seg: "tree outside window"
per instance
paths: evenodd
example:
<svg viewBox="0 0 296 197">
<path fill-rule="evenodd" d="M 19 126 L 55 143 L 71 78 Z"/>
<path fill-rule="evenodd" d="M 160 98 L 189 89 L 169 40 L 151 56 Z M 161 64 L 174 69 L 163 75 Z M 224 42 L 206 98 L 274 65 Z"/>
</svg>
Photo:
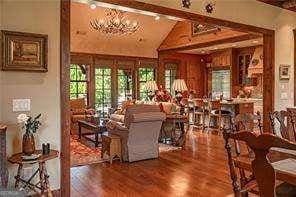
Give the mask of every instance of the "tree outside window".
<svg viewBox="0 0 296 197">
<path fill-rule="evenodd" d="M 70 99 L 83 98 L 87 99 L 87 78 L 86 73 L 87 67 L 84 65 L 71 64 L 70 67 Z"/>
</svg>

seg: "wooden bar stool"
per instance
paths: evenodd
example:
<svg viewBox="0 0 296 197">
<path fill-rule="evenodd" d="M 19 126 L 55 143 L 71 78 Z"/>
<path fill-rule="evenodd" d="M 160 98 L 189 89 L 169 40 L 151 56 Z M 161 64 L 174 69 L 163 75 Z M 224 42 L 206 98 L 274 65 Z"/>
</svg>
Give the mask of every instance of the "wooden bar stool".
<svg viewBox="0 0 296 197">
<path fill-rule="evenodd" d="M 105 153 L 109 156 L 110 165 L 111 163 L 112 165 L 113 159 L 117 159 L 116 158 L 120 160 L 121 163 L 122 161 L 122 157 L 121 144 L 121 140 L 119 136 L 118 135 L 110 134 L 103 134 L 102 137 L 102 147 L 101 158 L 103 158 Z"/>
<path fill-rule="evenodd" d="M 207 116 L 209 111 L 206 108 L 206 102 L 202 99 L 198 98 L 200 99 L 193 99 L 194 105 L 194 125 L 203 127 L 202 128 L 202 132 L 203 130 L 204 132 L 205 126 L 206 128 L 205 123 L 206 114 Z"/>
<path fill-rule="evenodd" d="M 231 112 L 226 110 L 222 110 L 221 100 L 210 100 L 209 102 L 208 100 L 209 112 L 209 119 L 208 128 L 210 128 L 210 123 L 212 118 L 215 118 L 217 121 L 217 129 L 219 133 L 220 133 L 222 126 L 222 120 L 228 124 L 228 128 L 230 127 L 231 123 Z"/>
</svg>

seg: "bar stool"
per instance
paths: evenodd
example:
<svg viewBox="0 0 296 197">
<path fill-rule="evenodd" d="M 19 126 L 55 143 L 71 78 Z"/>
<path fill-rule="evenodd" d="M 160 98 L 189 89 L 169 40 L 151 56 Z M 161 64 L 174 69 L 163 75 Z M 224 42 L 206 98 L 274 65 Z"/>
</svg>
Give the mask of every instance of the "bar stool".
<svg viewBox="0 0 296 197">
<path fill-rule="evenodd" d="M 194 107 L 194 125 L 203 127 L 202 128 L 202 131 L 204 131 L 205 127 L 205 119 L 209 112 L 206 108 L 206 101 L 205 103 L 204 99 L 199 98 L 197 99 L 193 99 Z"/>
<path fill-rule="evenodd" d="M 227 125 L 229 129 L 231 122 L 231 112 L 226 110 L 222 110 L 221 100 L 210 100 L 208 101 L 209 113 L 209 117 L 208 128 L 210 128 L 211 119 L 214 118 L 217 120 L 218 131 L 220 134 L 222 124 L 222 120 L 223 120 L 225 124 L 226 121 L 228 125 Z M 225 126 L 224 124 L 223 126 Z"/>
</svg>

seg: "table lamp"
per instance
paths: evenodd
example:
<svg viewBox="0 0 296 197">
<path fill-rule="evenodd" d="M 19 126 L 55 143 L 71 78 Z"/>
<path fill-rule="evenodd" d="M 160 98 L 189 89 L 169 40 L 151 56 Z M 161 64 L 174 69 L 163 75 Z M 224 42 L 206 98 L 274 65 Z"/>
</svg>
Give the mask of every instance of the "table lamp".
<svg viewBox="0 0 296 197">
<path fill-rule="evenodd" d="M 150 100 L 151 102 L 153 98 L 154 98 L 155 94 L 155 93 L 158 89 L 158 87 L 155 81 L 147 81 L 145 85 L 145 87 L 148 92 L 148 96 Z"/>
<path fill-rule="evenodd" d="M 182 92 L 186 91 L 188 90 L 185 82 L 184 79 L 175 79 L 173 83 L 172 88 L 176 93 L 176 96 L 175 97 L 178 103 L 179 105 L 182 99 Z"/>
</svg>

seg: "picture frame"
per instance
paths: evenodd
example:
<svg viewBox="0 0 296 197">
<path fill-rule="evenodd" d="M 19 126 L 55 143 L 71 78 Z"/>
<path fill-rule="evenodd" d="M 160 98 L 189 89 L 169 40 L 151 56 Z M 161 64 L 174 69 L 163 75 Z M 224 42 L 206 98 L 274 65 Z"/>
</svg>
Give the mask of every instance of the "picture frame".
<svg viewBox="0 0 296 197">
<path fill-rule="evenodd" d="M 206 24 L 201 24 L 197 22 L 191 22 L 192 37 L 200 35 L 215 33 L 219 32 L 220 30 L 221 32 L 221 28 L 220 27 L 216 25 Z"/>
<path fill-rule="evenodd" d="M 281 66 L 280 64 L 279 71 L 279 76 L 280 80 L 289 80 L 290 78 L 290 65 L 286 65 L 282 64 Z"/>
<path fill-rule="evenodd" d="M 47 60 L 48 46 L 48 37 L 47 35 L 31 33 L 19 32 L 1 30 L 1 34 L 0 57 L 1 67 L 3 71 L 18 71 L 41 72 L 48 72 L 47 64 L 48 58 Z"/>
</svg>

